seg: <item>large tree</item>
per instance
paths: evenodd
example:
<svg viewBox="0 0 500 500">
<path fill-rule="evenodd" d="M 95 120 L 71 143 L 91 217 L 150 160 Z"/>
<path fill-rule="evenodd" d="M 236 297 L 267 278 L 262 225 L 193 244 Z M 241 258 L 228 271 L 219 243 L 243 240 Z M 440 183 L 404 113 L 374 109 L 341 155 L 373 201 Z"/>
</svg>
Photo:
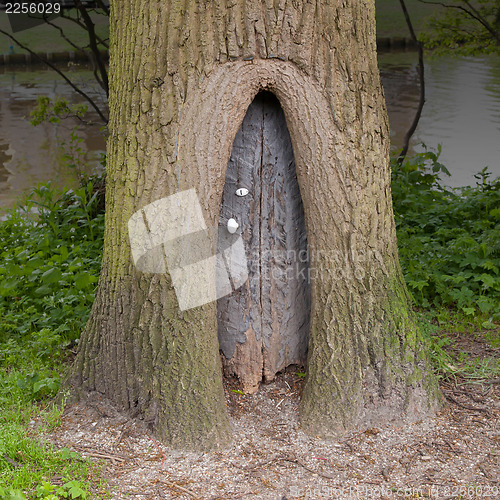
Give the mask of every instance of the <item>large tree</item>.
<svg viewBox="0 0 500 500">
<path fill-rule="evenodd" d="M 228 442 L 230 435 L 224 400 L 217 330 L 217 304 L 213 302 L 181 311 L 171 275 L 159 266 L 155 274 L 135 266 L 128 233 L 130 217 L 153 202 L 194 188 L 205 223 L 217 227 L 227 167 L 235 136 L 254 97 L 261 90 L 271 91 L 279 99 L 289 130 L 303 205 L 310 257 L 309 267 L 316 273 L 311 283 L 311 311 L 306 383 L 301 404 L 301 419 L 304 429 L 316 435 L 334 436 L 351 429 L 396 419 L 415 420 L 433 411 L 439 398 L 436 383 L 430 372 L 416 322 L 409 308 L 407 293 L 399 265 L 390 191 L 388 120 L 377 65 L 373 1 L 307 0 L 237 0 L 231 1 L 117 0 L 111 3 L 110 98 L 105 247 L 97 297 L 70 378 L 75 394 L 95 392 L 112 400 L 117 406 L 145 419 L 161 439 L 177 447 L 204 448 Z M 159 222 L 146 209 L 142 212 L 147 228 Z"/>
</svg>

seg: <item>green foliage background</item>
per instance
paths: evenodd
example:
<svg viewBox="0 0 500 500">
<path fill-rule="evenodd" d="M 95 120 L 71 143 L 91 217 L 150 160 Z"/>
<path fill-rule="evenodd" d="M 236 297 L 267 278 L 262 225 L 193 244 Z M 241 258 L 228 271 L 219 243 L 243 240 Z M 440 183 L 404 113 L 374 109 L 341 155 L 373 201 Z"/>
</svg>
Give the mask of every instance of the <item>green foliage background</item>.
<svg viewBox="0 0 500 500">
<path fill-rule="evenodd" d="M 449 173 L 439 161 L 439 153 L 427 151 L 419 154 L 408 160 L 400 167 L 392 163 L 392 191 L 400 257 L 407 284 L 416 304 L 422 308 L 451 308 L 470 316 L 482 315 L 485 319 L 485 326 L 494 321 L 500 321 L 500 179 L 490 180 L 490 173 L 485 168 L 477 176 L 477 186 L 446 190 L 440 182 L 440 175 Z"/>
<path fill-rule="evenodd" d="M 48 184 L 37 187 L 16 209 L 10 211 L 7 220 L 0 223 L 0 361 L 0 499 L 47 498 L 86 498 L 94 482 L 95 466 L 68 450 L 56 450 L 52 444 L 44 442 L 43 434 L 59 423 L 62 408 L 53 405 L 50 400 L 58 391 L 62 374 L 72 355 L 89 314 L 99 273 L 103 240 L 104 218 L 102 202 L 92 181 L 88 179 L 84 186 L 75 191 L 59 193 Z M 65 477 L 64 486 L 56 487 L 49 482 L 54 475 Z"/>
</svg>

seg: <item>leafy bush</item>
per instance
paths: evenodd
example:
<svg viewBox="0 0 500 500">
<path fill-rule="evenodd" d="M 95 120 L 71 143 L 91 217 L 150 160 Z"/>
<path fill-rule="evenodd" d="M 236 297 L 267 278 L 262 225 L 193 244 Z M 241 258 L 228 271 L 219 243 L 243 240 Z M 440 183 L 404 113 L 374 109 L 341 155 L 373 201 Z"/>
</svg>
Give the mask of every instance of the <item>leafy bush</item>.
<svg viewBox="0 0 500 500">
<path fill-rule="evenodd" d="M 59 388 L 59 377 L 58 370 L 60 362 L 67 354 L 67 348 L 76 343 L 86 322 L 93 299 L 99 272 L 103 239 L 104 214 L 94 184 L 90 180 L 84 187 L 62 194 L 51 188 L 50 183 L 36 187 L 22 205 L 9 213 L 7 220 L 0 224 L 0 263 L 0 315 L 3 320 L 0 324 L 0 369 L 6 373 L 0 380 L 0 387 L 4 389 L 0 397 L 0 407 L 3 400 L 18 392 L 20 398 L 39 399 L 53 396 Z"/>
<path fill-rule="evenodd" d="M 477 0 L 473 2 L 453 2 L 439 3 L 443 8 L 437 10 L 437 15 L 433 15 L 429 20 L 427 29 L 422 31 L 419 37 L 428 49 L 434 49 L 436 55 L 453 53 L 457 55 L 500 54 L 500 47 L 498 40 L 500 33 L 500 0 Z"/>
<path fill-rule="evenodd" d="M 38 356 L 58 354 L 65 343 L 77 340 L 85 324 L 93 298 L 100 268 L 103 234 L 104 213 L 98 210 L 99 199 L 91 181 L 84 187 L 61 195 L 51 188 L 50 183 L 36 187 L 23 205 L 10 213 L 8 219 L 0 224 L 0 258 L 0 314 L 3 318 L 0 328 L 0 340 L 21 336 L 39 349 Z"/>
<path fill-rule="evenodd" d="M 54 500 L 65 498 L 86 498 L 96 468 L 68 450 L 56 450 L 52 445 L 43 442 L 40 433 L 53 427 L 63 411 L 55 406 L 44 408 L 43 404 L 58 391 L 65 361 L 76 343 L 85 324 L 93 301 L 99 273 L 103 241 L 104 215 L 99 179 L 87 179 L 85 185 L 77 190 L 60 193 L 53 189 L 49 183 L 38 186 L 17 208 L 10 211 L 6 220 L 0 223 L 0 375 L 0 485 L 10 485 L 0 489 L 0 498 L 13 499 L 40 498 Z M 58 475 L 68 478 L 62 486 L 55 486 L 46 480 Z"/>
<path fill-rule="evenodd" d="M 404 162 L 400 168 L 394 161 L 392 167 L 392 191 L 400 258 L 407 283 L 416 304 L 424 308 L 435 307 L 454 308 L 468 316 L 485 315 L 490 319 L 485 324 L 500 320 L 500 179 L 490 180 L 490 173 L 485 169 L 475 176 L 478 180 L 476 187 L 445 189 L 440 182 L 440 174 L 449 174 L 446 168 L 439 163 L 439 149 L 437 153 L 426 151 Z"/>
</svg>

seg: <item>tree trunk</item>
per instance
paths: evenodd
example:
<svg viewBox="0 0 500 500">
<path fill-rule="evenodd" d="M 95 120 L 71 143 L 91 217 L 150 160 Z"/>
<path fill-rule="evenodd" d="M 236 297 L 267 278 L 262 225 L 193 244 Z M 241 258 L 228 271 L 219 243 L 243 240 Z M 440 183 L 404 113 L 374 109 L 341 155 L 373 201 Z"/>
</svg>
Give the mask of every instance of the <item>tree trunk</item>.
<svg viewBox="0 0 500 500">
<path fill-rule="evenodd" d="M 323 436 L 338 435 L 350 429 L 396 419 L 416 420 L 433 411 L 439 398 L 435 380 L 430 373 L 414 317 L 409 310 L 406 290 L 399 265 L 390 192 L 388 123 L 376 60 L 374 2 L 238 0 L 230 2 L 191 0 L 119 0 L 112 2 L 110 64 L 110 133 L 108 143 L 106 227 L 102 271 L 95 303 L 73 368 L 72 385 L 77 393 L 96 392 L 111 399 L 116 405 L 146 419 L 161 439 L 177 447 L 206 448 L 225 443 L 231 438 L 224 403 L 217 331 L 217 309 L 215 301 L 181 311 L 172 272 L 144 272 L 135 267 L 129 239 L 129 218 L 152 202 L 195 188 L 206 226 L 217 227 L 227 168 L 233 142 L 251 102 L 260 90 L 269 90 L 279 99 L 290 133 L 305 219 L 310 257 L 311 285 L 311 319 L 306 381 L 301 408 L 302 425 L 308 432 Z M 145 208 L 142 212 L 146 229 L 162 225 Z"/>
</svg>

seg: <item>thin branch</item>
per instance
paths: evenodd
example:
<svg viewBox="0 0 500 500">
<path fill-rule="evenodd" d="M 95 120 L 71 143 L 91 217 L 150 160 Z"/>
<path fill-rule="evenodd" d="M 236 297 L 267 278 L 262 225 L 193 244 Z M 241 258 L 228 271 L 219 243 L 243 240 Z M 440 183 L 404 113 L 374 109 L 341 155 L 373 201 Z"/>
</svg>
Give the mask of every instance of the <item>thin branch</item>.
<svg viewBox="0 0 500 500">
<path fill-rule="evenodd" d="M 474 18 L 478 20 L 493 37 L 497 40 L 497 44 L 500 44 L 500 35 L 490 24 L 472 4 L 467 0 L 462 0 L 470 9 L 469 15 L 471 16 L 475 14 Z"/>
<path fill-rule="evenodd" d="M 94 61 L 97 67 L 100 77 L 98 81 L 105 92 L 107 97 L 109 96 L 109 87 L 107 71 L 101 54 L 97 45 L 95 26 L 86 9 L 82 4 L 80 0 L 75 0 L 75 3 L 82 16 L 85 23 L 89 38 L 90 47 L 94 57 Z"/>
<path fill-rule="evenodd" d="M 82 22 L 78 19 L 73 18 L 75 17 L 68 16 L 63 13 L 63 10 L 59 16 L 63 19 L 65 19 L 74 23 L 81 28 L 86 31 L 87 31 L 87 26 Z M 108 44 L 106 42 L 109 38 L 103 39 L 99 36 L 96 33 L 96 40 L 105 47 L 108 48 Z"/>
<path fill-rule="evenodd" d="M 101 80 L 97 67 L 94 67 L 93 73 L 96 80 L 101 87 L 102 88 L 104 88 L 104 82 Z"/>
<path fill-rule="evenodd" d="M 65 15 L 62 10 L 60 16 L 63 20 L 64 19 L 68 20 L 76 24 L 81 28 L 86 31 L 87 31 L 87 29 L 86 25 L 79 20 L 68 15 Z M 96 40 L 106 48 L 109 48 L 107 43 L 108 39 L 103 39 L 96 34 Z"/>
<path fill-rule="evenodd" d="M 172 481 L 164 480 L 158 480 L 159 483 L 167 485 L 170 487 L 176 488 L 191 497 L 196 499 L 200 498 L 192 491 L 187 489 Z"/>
<path fill-rule="evenodd" d="M 449 7 L 452 8 L 458 8 L 457 6 L 449 5 L 451 4 L 446 4 L 443 2 L 436 1 L 430 0 L 417 0 L 422 3 L 437 5 L 440 5 L 447 8 Z"/>
<path fill-rule="evenodd" d="M 60 16 L 60 17 L 67 20 L 71 21 L 76 24 L 80 27 L 85 30 L 86 29 L 85 24 L 81 22 L 78 18 L 71 17 L 70 15 L 65 15 L 62 10 Z"/>
<path fill-rule="evenodd" d="M 408 26 L 412 40 L 417 45 L 419 63 L 418 65 L 419 85 L 420 89 L 419 98 L 419 104 L 415 115 L 413 121 L 404 138 L 404 143 L 403 148 L 397 160 L 398 165 L 401 165 L 405 158 L 409 148 L 409 142 L 417 127 L 425 102 L 425 85 L 424 72 L 423 49 L 422 44 L 418 40 L 412 25 L 404 0 L 400 0 L 401 7 L 402 7 L 406 22 Z"/>
<path fill-rule="evenodd" d="M 99 8 L 100 8 L 104 11 L 104 15 L 108 16 L 109 18 L 110 12 L 110 11 L 108 7 L 106 6 L 102 0 L 96 0 L 96 2 L 99 6 Z"/>
<path fill-rule="evenodd" d="M 38 59 L 53 70 L 63 78 L 76 92 L 84 97 L 90 104 L 98 114 L 105 124 L 108 121 L 93 99 L 84 92 L 77 86 L 61 71 L 54 65 L 24 45 L 20 42 L 13 36 L 0 28 L 0 32 L 9 38 L 21 48 L 25 50 Z"/>
<path fill-rule="evenodd" d="M 497 42 L 497 44 L 500 44 L 500 35 L 480 14 L 467 0 L 461 0 L 473 10 L 469 10 L 463 6 L 457 5 L 452 5 L 437 1 L 427 0 L 419 0 L 419 2 L 428 4 L 439 5 L 443 7 L 452 9 L 456 9 L 460 10 L 470 17 L 474 19 L 480 23 L 493 37 Z"/>
<path fill-rule="evenodd" d="M 49 20 L 46 14 L 44 14 L 43 18 L 46 24 L 58 30 L 60 35 L 67 43 L 78 51 L 84 52 L 83 48 L 77 45 L 66 36 L 63 30 L 60 26 L 58 26 Z"/>
<path fill-rule="evenodd" d="M 96 39 L 105 49 L 109 49 L 109 38 L 105 38 L 105 39 L 102 38 L 97 35 L 96 34 Z"/>
</svg>

